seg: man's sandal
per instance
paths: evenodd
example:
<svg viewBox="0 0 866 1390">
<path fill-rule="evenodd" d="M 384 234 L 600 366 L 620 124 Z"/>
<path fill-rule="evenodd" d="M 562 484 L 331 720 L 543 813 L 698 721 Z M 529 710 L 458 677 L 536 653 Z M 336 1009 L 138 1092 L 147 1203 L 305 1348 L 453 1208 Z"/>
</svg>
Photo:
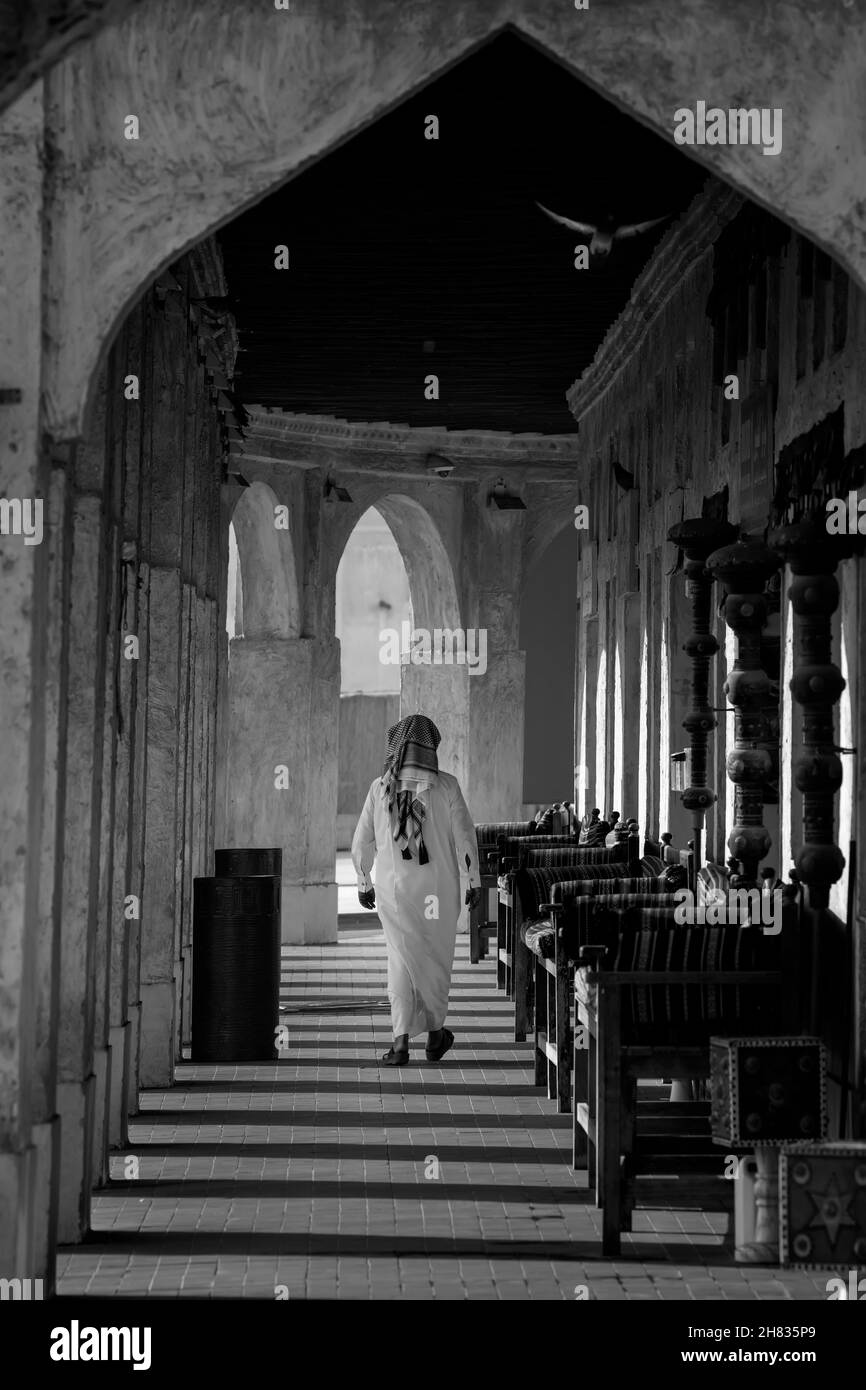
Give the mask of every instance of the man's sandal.
<svg viewBox="0 0 866 1390">
<path fill-rule="evenodd" d="M 425 1051 L 426 1059 L 431 1062 L 438 1062 L 447 1053 L 454 1043 L 454 1035 L 448 1028 L 442 1028 L 442 1039 L 439 1045 L 432 1049 L 428 1047 Z"/>
<path fill-rule="evenodd" d="M 396 1050 L 392 1046 L 387 1053 L 382 1055 L 382 1060 L 383 1064 L 393 1066 L 402 1066 L 407 1064 L 409 1060 L 409 1048 Z"/>
</svg>

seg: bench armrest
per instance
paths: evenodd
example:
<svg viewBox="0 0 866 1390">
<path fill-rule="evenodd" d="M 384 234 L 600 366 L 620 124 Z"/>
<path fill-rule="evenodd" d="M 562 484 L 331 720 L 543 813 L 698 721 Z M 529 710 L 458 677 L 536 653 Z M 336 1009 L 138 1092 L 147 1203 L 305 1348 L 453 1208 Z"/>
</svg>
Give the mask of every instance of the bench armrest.
<svg viewBox="0 0 866 1390">
<path fill-rule="evenodd" d="M 592 969 L 597 970 L 608 950 L 607 946 L 599 944 L 586 944 L 579 948 L 577 964 L 582 967 L 588 966 Z"/>
</svg>

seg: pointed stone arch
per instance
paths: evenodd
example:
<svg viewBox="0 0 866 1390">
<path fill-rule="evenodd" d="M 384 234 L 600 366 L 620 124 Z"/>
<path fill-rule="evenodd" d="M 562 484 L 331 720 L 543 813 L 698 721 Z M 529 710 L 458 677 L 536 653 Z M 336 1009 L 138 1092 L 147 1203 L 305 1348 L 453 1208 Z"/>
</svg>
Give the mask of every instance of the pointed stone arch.
<svg viewBox="0 0 866 1390">
<path fill-rule="evenodd" d="M 384 518 L 398 546 L 409 580 L 414 626 L 416 630 L 452 632 L 462 627 L 461 609 L 453 561 L 434 516 L 420 501 L 404 493 L 387 492 L 365 498 L 365 508 L 374 507 Z M 454 773 L 465 787 L 468 774 L 469 714 L 469 677 L 466 665 L 444 662 L 402 666 L 400 715 L 422 711 L 432 718 L 442 733 L 440 764 L 443 769 Z M 335 559 L 335 569 L 357 520 L 353 517 Z"/>
<path fill-rule="evenodd" d="M 53 252 L 47 259 L 44 395 L 46 428 L 57 439 L 79 437 L 91 384 L 117 326 L 157 274 L 191 246 L 496 36 L 511 28 L 629 114 L 672 141 L 675 111 L 704 94 L 721 107 L 739 107 L 743 90 L 772 94 L 772 106 L 785 110 L 785 156 L 764 159 L 750 146 L 683 147 L 723 179 L 816 241 L 866 287 L 866 214 L 862 199 L 862 169 L 866 159 L 866 90 L 858 77 L 866 63 L 866 29 L 851 23 L 843 7 L 791 6 L 783 14 L 768 0 L 718 7 L 714 0 L 684 0 L 678 7 L 654 7 L 650 23 L 646 0 L 624 0 L 598 17 L 565 4 L 538 8 L 531 0 L 465 0 L 448 7 L 446 23 L 437 5 L 404 6 L 403 0 L 357 0 L 348 21 L 335 25 L 329 5 L 309 7 L 302 13 L 256 6 L 240 17 L 232 0 L 152 0 L 80 45 L 47 75 L 47 128 L 61 176 L 49 179 L 45 207 Z M 136 105 L 144 121 L 140 142 L 122 139 L 122 119 Z M 761 43 L 743 44 L 743 28 L 763 34 Z"/>
</svg>

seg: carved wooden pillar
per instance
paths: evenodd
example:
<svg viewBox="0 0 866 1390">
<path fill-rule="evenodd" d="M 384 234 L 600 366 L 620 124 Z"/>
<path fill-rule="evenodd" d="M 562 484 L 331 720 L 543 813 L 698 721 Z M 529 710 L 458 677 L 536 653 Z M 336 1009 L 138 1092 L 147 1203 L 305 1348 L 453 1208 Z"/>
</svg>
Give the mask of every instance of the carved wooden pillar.
<svg viewBox="0 0 866 1390">
<path fill-rule="evenodd" d="M 727 844 L 740 869 L 731 879 L 733 887 L 759 887 L 758 864 L 770 849 L 770 836 L 763 823 L 763 789 L 774 773 L 774 764 L 767 747 L 771 709 L 774 703 L 773 682 L 762 666 L 761 633 L 767 619 L 766 583 L 780 563 L 778 556 L 761 542 L 746 540 L 724 547 L 708 557 L 707 570 L 727 588 L 724 618 L 737 637 L 736 659 L 724 688 L 735 713 L 735 747 L 727 756 L 727 772 L 735 787 L 734 825 Z"/>
<path fill-rule="evenodd" d="M 692 611 L 692 632 L 682 645 L 692 662 L 691 707 L 682 725 L 689 735 L 690 755 L 690 785 L 680 794 L 682 803 L 692 813 L 693 835 L 693 892 L 696 887 L 696 878 L 702 864 L 702 845 L 705 814 L 718 798 L 715 790 L 708 785 L 708 741 L 710 732 L 717 727 L 716 715 L 709 703 L 709 663 L 719 650 L 718 642 L 710 630 L 711 595 L 713 576 L 706 567 L 707 556 L 736 535 L 736 528 L 729 522 L 695 517 L 677 524 L 668 531 L 668 538 L 684 552 L 688 594 Z"/>
<path fill-rule="evenodd" d="M 794 665 L 790 688 L 794 699 L 803 707 L 802 754 L 794 762 L 794 783 L 803 794 L 803 843 L 794 858 L 799 877 L 807 887 L 809 908 L 816 910 L 827 909 L 831 885 L 841 878 L 846 861 L 835 840 L 835 797 L 841 786 L 843 774 L 834 736 L 834 707 L 846 685 L 840 671 L 831 659 L 831 621 L 839 601 L 839 588 L 834 572 L 837 565 L 849 552 L 842 537 L 829 535 L 820 520 L 808 519 L 773 531 L 769 540 L 782 560 L 790 565 L 794 576 L 789 591 L 793 611 Z"/>
</svg>

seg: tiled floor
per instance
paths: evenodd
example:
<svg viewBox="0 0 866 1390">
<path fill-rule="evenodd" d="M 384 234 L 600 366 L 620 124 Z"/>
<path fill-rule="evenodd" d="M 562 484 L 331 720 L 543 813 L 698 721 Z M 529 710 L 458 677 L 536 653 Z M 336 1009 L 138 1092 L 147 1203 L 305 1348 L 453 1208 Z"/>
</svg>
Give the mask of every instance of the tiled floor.
<svg viewBox="0 0 866 1390">
<path fill-rule="evenodd" d="M 735 1266 L 721 1232 L 725 1218 L 692 1214 L 637 1212 L 634 1235 L 624 1237 L 622 1259 L 608 1260 L 600 1254 L 599 1214 L 587 1196 L 585 1178 L 570 1171 L 570 1117 L 557 1115 L 530 1081 L 529 1048 L 510 1041 L 511 1010 L 496 990 L 493 963 L 469 965 L 467 937 L 459 936 L 449 1021 L 458 1038 L 454 1049 L 438 1066 L 425 1063 L 422 1038 L 411 1066 L 398 1070 L 378 1067 L 377 1058 L 390 1041 L 383 939 L 372 913 L 367 924 L 341 927 L 339 946 L 284 948 L 284 1019 L 290 1029 L 288 1053 L 269 1066 L 179 1066 L 173 1090 L 144 1093 L 129 1150 L 113 1158 L 111 1186 L 94 1197 L 92 1238 L 84 1246 L 60 1250 L 60 1294 L 379 1299 L 826 1299 L 826 1276 Z"/>
</svg>

